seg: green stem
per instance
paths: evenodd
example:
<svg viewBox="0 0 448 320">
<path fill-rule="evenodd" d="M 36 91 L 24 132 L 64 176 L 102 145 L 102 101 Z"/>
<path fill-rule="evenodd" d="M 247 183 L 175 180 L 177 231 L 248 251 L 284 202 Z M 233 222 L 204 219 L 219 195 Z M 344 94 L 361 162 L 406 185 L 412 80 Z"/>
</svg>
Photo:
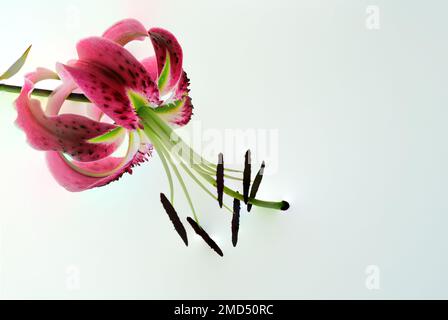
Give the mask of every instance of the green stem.
<svg viewBox="0 0 448 320">
<path fill-rule="evenodd" d="M 0 91 L 4 91 L 4 92 L 20 94 L 22 87 L 20 86 L 8 85 L 4 84 L 0 84 Z M 78 102 L 85 102 L 87 103 L 91 101 L 87 98 L 87 97 L 82 94 L 76 93 L 72 93 L 65 99 L 68 100 Z M 34 96 L 43 97 L 49 97 L 53 92 L 53 90 L 39 89 L 34 88 L 31 94 Z"/>
</svg>

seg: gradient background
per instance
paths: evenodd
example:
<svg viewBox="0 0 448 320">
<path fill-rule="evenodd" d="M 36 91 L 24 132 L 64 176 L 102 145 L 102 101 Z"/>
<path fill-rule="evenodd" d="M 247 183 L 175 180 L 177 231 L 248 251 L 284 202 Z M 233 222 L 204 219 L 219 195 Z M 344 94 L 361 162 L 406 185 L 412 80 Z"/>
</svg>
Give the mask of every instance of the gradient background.
<svg viewBox="0 0 448 320">
<path fill-rule="evenodd" d="M 191 189 L 204 226 L 224 249 L 225 257 L 220 259 L 190 232 L 191 244 L 187 250 L 174 232 L 159 202 L 159 191 L 168 189 L 164 172 L 157 157 L 117 183 L 79 194 L 69 193 L 57 185 L 47 170 L 42 154 L 25 145 L 24 134 L 14 126 L 13 95 L 1 93 L 0 124 L 0 298 L 237 298 L 448 298 L 447 258 L 448 234 L 446 119 L 448 115 L 446 82 L 448 49 L 446 38 L 448 6 L 445 1 L 362 1 L 358 0 L 194 1 L 56 1 L 55 0 L 2 2 L 0 67 L 4 69 L 32 42 L 34 46 L 25 70 L 29 71 L 38 66 L 53 67 L 55 62 L 75 58 L 75 42 L 82 37 L 101 34 L 112 23 L 126 17 L 139 18 L 145 25 L 166 27 L 177 36 L 184 49 L 186 69 L 190 77 L 196 120 L 200 119 L 203 129 L 250 128 L 278 129 L 280 138 L 278 171 L 266 178 L 259 195 L 264 198 L 289 200 L 293 208 L 286 214 L 257 209 L 242 218 L 239 247 L 233 249 L 230 241 L 229 216 L 217 210 L 217 205 L 196 188 Z M 365 26 L 367 5 L 377 5 L 380 10 L 380 30 L 370 30 Z M 366 287 L 366 267 L 376 265 L 380 271 L 380 288 L 372 291 Z M 178 211 L 185 215 L 190 214 L 178 188 Z M 69 285 L 74 275 L 79 277 L 79 287 Z M 21 84 L 21 76 L 16 76 L 10 83 Z"/>
</svg>

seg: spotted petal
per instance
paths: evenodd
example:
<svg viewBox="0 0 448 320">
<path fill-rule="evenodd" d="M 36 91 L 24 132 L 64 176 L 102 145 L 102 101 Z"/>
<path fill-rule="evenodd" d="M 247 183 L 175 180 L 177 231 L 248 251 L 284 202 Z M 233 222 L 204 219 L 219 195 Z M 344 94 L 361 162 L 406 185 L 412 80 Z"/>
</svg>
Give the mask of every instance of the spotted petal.
<svg viewBox="0 0 448 320">
<path fill-rule="evenodd" d="M 65 73 L 70 75 L 73 80 L 89 99 L 101 109 L 118 124 L 128 129 L 134 129 L 138 127 L 138 118 L 129 100 L 128 95 L 130 91 L 136 92 L 147 99 L 148 103 L 159 104 L 158 90 L 155 84 L 146 70 L 136 58 L 120 45 L 104 38 L 96 37 L 92 37 L 80 41 L 77 46 L 79 60 L 72 64 L 64 66 Z"/>
<path fill-rule="evenodd" d="M 153 57 L 146 58 L 141 61 L 142 64 L 145 68 L 149 74 L 152 80 L 156 82 L 158 77 L 157 60 L 155 56 L 151 56 Z"/>
<path fill-rule="evenodd" d="M 157 104 L 159 100 L 157 87 L 148 74 L 146 70 L 134 56 L 128 51 L 118 44 L 106 39 L 99 37 L 92 37 L 81 40 L 77 45 L 78 56 L 80 60 L 98 64 L 102 66 L 106 69 L 116 74 L 127 88 L 132 89 L 145 97 L 151 102 Z"/>
<path fill-rule="evenodd" d="M 128 129 L 134 129 L 138 127 L 138 118 L 128 98 L 125 88 L 118 78 L 107 70 L 95 64 L 82 61 L 78 61 L 70 66 L 66 65 L 62 66 L 66 72 L 70 74 L 72 78 L 90 100 L 100 109 L 118 124 Z"/>
<path fill-rule="evenodd" d="M 91 144 L 87 140 L 106 133 L 117 127 L 111 124 L 97 122 L 79 115 L 67 114 L 56 116 L 49 116 L 43 111 L 39 100 L 29 98 L 36 82 L 53 77 L 54 73 L 45 69 L 39 69 L 37 72 L 30 74 L 25 78 L 25 82 L 20 95 L 15 103 L 18 115 L 16 122 L 19 127 L 24 131 L 31 146 L 39 150 L 52 150 L 67 153 L 75 159 L 81 161 L 91 161 L 103 158 L 115 151 L 121 140 L 117 139 L 111 143 Z"/>
<path fill-rule="evenodd" d="M 180 99 L 185 96 L 189 94 L 190 88 L 189 90 L 190 81 L 185 71 L 183 71 L 182 75 L 179 81 L 175 90 L 174 98 L 176 99 Z"/>
<path fill-rule="evenodd" d="M 191 99 L 188 95 L 189 93 L 189 86 L 190 82 L 185 71 L 184 71 L 179 81 L 167 101 L 158 107 L 154 109 L 159 115 L 163 119 L 172 125 L 179 127 L 185 125 L 190 121 L 193 114 L 193 107 Z M 145 59 L 141 62 L 151 76 L 157 76 L 157 62 L 155 57 L 151 57 Z"/>
<path fill-rule="evenodd" d="M 189 122 L 191 118 L 193 108 L 191 100 L 188 96 L 189 88 L 189 80 L 186 74 L 182 69 L 182 61 L 183 57 L 181 47 L 176 38 L 169 31 L 159 28 L 153 28 L 146 33 L 150 38 L 153 44 L 156 55 L 142 60 L 141 63 L 144 67 L 152 80 L 158 83 L 159 94 L 168 95 L 168 99 L 160 107 L 156 108 L 156 112 L 159 112 L 161 117 L 173 125 L 178 126 L 182 126 Z M 141 40 L 145 34 L 144 27 L 141 23 L 133 19 L 125 19 L 114 25 L 105 32 L 102 36 L 123 46 L 133 40 Z"/>
<path fill-rule="evenodd" d="M 54 90 L 51 94 L 48 99 L 46 110 L 46 114 L 49 115 L 53 116 L 58 115 L 63 104 L 68 96 L 76 89 L 76 85 L 72 82 L 70 81 L 66 81 Z"/>
<path fill-rule="evenodd" d="M 142 41 L 149 35 L 145 27 L 138 21 L 134 19 L 125 19 L 118 22 L 108 29 L 103 35 L 104 38 L 111 40 L 122 46 L 124 46 L 128 43 L 134 40 L 138 40 Z"/>
<path fill-rule="evenodd" d="M 171 103 L 165 104 L 155 109 L 160 118 L 161 118 L 175 126 L 183 126 L 187 124 L 191 120 L 193 108 L 190 96 L 186 96 L 180 100 L 177 100 Z"/>
<path fill-rule="evenodd" d="M 186 125 L 190 121 L 193 114 L 193 107 L 191 99 L 188 95 L 189 91 L 189 80 L 185 72 L 183 72 L 182 76 L 175 89 L 172 98 L 166 103 L 154 109 L 161 118 L 173 125 L 178 127 Z"/>
<path fill-rule="evenodd" d="M 53 175 L 58 183 L 69 191 L 74 192 L 78 192 L 97 187 L 101 187 L 119 179 L 126 172 L 132 174 L 132 168 L 147 160 L 147 156 L 151 155 L 152 149 L 150 145 L 139 146 L 139 141 L 133 140 L 133 133 L 130 134 L 130 145 L 126 156 L 122 157 L 109 157 L 93 162 L 85 162 L 71 161 L 58 152 L 48 152 L 46 158 L 50 171 Z"/>
<path fill-rule="evenodd" d="M 153 45 L 157 60 L 158 70 L 158 85 L 160 93 L 163 95 L 171 91 L 176 85 L 182 74 L 182 68 L 183 56 L 182 49 L 175 36 L 165 29 L 159 28 L 153 28 L 149 30 L 149 35 Z"/>
</svg>

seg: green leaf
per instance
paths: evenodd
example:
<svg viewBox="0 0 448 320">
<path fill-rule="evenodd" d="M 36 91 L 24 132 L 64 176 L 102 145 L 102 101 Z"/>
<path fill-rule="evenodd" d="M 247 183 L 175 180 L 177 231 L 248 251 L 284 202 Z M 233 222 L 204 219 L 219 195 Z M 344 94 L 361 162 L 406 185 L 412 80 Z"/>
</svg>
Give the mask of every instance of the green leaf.
<svg viewBox="0 0 448 320">
<path fill-rule="evenodd" d="M 23 66 L 31 49 L 31 45 L 30 45 L 18 60 L 12 65 L 11 65 L 9 69 L 0 76 L 0 80 L 5 80 L 10 78 L 17 74 Z"/>
</svg>

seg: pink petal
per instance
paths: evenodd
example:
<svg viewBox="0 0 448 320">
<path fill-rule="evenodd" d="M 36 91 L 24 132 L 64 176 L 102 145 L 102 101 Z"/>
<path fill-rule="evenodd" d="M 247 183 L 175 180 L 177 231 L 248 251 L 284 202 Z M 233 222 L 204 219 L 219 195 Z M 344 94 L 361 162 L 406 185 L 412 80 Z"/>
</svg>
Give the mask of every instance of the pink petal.
<svg viewBox="0 0 448 320">
<path fill-rule="evenodd" d="M 157 61 L 155 56 L 151 56 L 153 57 L 146 58 L 141 61 L 141 63 L 147 71 L 153 81 L 156 82 L 158 78 L 158 72 L 157 65 Z"/>
<path fill-rule="evenodd" d="M 75 88 L 76 90 L 76 86 L 73 82 L 69 81 L 66 81 L 60 86 L 54 90 L 48 99 L 46 110 L 46 114 L 49 115 L 53 116 L 58 115 L 63 104 L 67 97 L 72 93 Z"/>
<path fill-rule="evenodd" d="M 100 65 L 109 72 L 114 73 L 119 80 L 121 85 L 138 93 L 144 96 L 151 102 L 155 104 L 159 103 L 158 89 L 156 85 L 151 79 L 145 68 L 141 64 L 131 53 L 118 44 L 106 39 L 98 37 L 91 37 L 80 41 L 77 46 L 78 55 L 80 60 Z"/>
<path fill-rule="evenodd" d="M 170 123 L 173 125 L 181 127 L 187 124 L 191 119 L 193 112 L 193 107 L 190 96 L 186 96 L 180 100 L 175 101 L 176 107 L 170 107 L 163 105 L 157 108 L 157 115 L 165 121 Z M 166 111 L 162 109 L 166 107 Z"/>
<path fill-rule="evenodd" d="M 100 121 L 103 115 L 104 114 L 102 110 L 95 105 L 94 104 L 90 104 L 88 107 L 87 112 L 87 116 L 92 119 L 96 121 Z"/>
<path fill-rule="evenodd" d="M 68 66 L 64 66 L 64 70 L 71 75 L 73 80 L 89 99 L 100 109 L 119 125 L 131 130 L 138 128 L 138 117 L 127 95 L 126 89 L 120 79 L 114 74 L 96 64 L 85 62 L 78 60 L 75 65 Z"/>
<path fill-rule="evenodd" d="M 117 127 L 110 124 L 97 122 L 82 116 L 69 114 L 57 116 L 48 116 L 44 113 L 38 100 L 30 99 L 29 96 L 34 86 L 33 80 L 40 81 L 49 75 L 39 71 L 27 76 L 23 87 L 21 93 L 15 103 L 18 115 L 16 122 L 19 127 L 24 131 L 27 136 L 28 142 L 35 148 L 41 150 L 51 150 L 64 152 L 71 155 L 75 159 L 82 161 L 90 161 L 103 158 L 111 154 L 121 142 L 117 140 L 110 144 L 92 144 L 87 142 L 87 140 L 107 132 Z"/>
<path fill-rule="evenodd" d="M 188 95 L 189 91 L 189 80 L 185 72 L 183 72 L 182 76 L 176 87 L 173 95 L 170 100 L 175 102 L 168 102 L 156 108 L 158 113 L 161 118 L 175 126 L 183 126 L 187 124 L 191 119 L 193 112 L 193 107 L 191 99 Z M 173 103 L 178 105 L 175 108 L 171 107 Z"/>
<path fill-rule="evenodd" d="M 189 90 L 190 81 L 185 71 L 183 71 L 182 75 L 177 85 L 175 92 L 174 98 L 176 99 L 180 99 L 185 96 L 189 94 L 190 88 Z"/>
<path fill-rule="evenodd" d="M 182 99 L 184 97 L 189 94 L 190 88 L 189 90 L 190 81 L 185 71 L 183 71 L 181 77 L 176 86 L 173 90 L 174 93 L 171 99 L 176 100 Z M 157 78 L 157 61 L 154 55 L 141 61 L 142 64 L 146 69 L 152 78 L 155 79 Z"/>
<path fill-rule="evenodd" d="M 32 72 L 25 75 L 25 78 L 31 82 L 36 83 L 40 81 L 52 79 L 55 80 L 59 80 L 59 75 L 50 70 L 45 68 L 37 68 L 35 72 Z"/>
<path fill-rule="evenodd" d="M 183 56 L 182 49 L 176 38 L 169 31 L 159 28 L 153 28 L 149 30 L 149 35 L 153 45 L 157 59 L 158 69 L 158 75 L 160 76 L 164 67 L 166 62 L 167 54 L 169 54 L 170 58 L 170 63 L 171 67 L 167 86 L 161 90 L 163 94 L 170 91 L 176 85 L 180 78 L 182 73 L 182 64 Z"/>
<path fill-rule="evenodd" d="M 64 93 L 58 92 L 63 90 L 66 92 L 70 91 L 70 87 L 74 89 L 70 92 L 82 93 L 71 78 L 71 77 L 65 70 L 63 64 L 57 63 L 56 65 L 56 69 L 59 75 L 63 82 L 61 88 L 57 88 L 50 96 L 47 105 L 46 113 L 49 115 L 54 115 L 58 114 L 62 106 L 65 101 L 61 101 Z M 87 117 L 96 121 L 100 121 L 104 113 L 96 105 L 88 102 L 86 112 Z M 68 62 L 68 65 L 76 64 L 77 60 L 72 60 Z M 75 104 L 79 106 L 79 102 Z"/>
<path fill-rule="evenodd" d="M 148 147 L 146 150 L 139 150 L 138 147 L 132 150 L 131 157 L 109 157 L 97 161 L 85 163 L 76 161 L 70 162 L 57 152 L 48 152 L 46 157 L 50 171 L 59 184 L 71 192 L 78 192 L 97 187 L 101 187 L 119 179 L 125 172 L 132 173 L 132 168 L 147 160 L 147 156 L 151 154 L 152 149 Z M 89 173 L 84 174 L 79 171 L 84 170 Z M 104 176 L 103 174 L 108 172 L 109 174 Z M 74 167 L 78 168 L 75 171 Z"/>
<path fill-rule="evenodd" d="M 156 82 L 161 74 L 166 62 L 166 54 L 170 54 L 170 72 L 168 84 L 165 88 L 159 88 L 160 94 L 166 94 L 172 90 L 182 76 L 182 62 L 183 56 L 181 47 L 176 38 L 169 31 L 159 28 L 153 28 L 148 32 L 140 22 L 134 19 L 126 19 L 117 23 L 108 29 L 103 35 L 103 37 L 120 45 L 124 46 L 131 41 L 136 40 L 143 40 L 149 35 L 153 44 L 157 57 L 147 58 L 141 62 L 150 75 L 151 79 Z"/>
<path fill-rule="evenodd" d="M 122 46 L 124 46 L 128 43 L 134 40 L 144 40 L 148 35 L 146 28 L 138 21 L 134 19 L 125 19 L 115 24 L 107 30 L 103 35 L 104 38 L 111 40 Z"/>
</svg>

